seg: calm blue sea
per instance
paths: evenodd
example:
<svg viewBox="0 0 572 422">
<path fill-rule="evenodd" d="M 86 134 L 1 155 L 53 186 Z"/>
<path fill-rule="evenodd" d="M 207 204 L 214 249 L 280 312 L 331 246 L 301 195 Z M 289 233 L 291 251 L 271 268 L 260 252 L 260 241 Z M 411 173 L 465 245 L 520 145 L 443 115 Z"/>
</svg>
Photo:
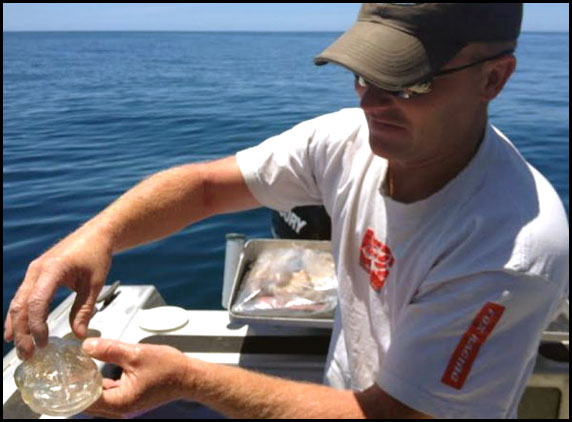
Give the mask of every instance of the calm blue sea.
<svg viewBox="0 0 572 422">
<path fill-rule="evenodd" d="M 120 194 L 150 174 L 175 165 L 229 155 L 283 131 L 301 121 L 358 104 L 353 89 L 353 76 L 337 66 L 314 67 L 311 59 L 337 37 L 338 33 L 221 33 L 53 32 L 49 33 L 3 33 L 3 316 L 30 261 L 105 207 Z M 491 106 L 492 121 L 508 135 L 524 154 L 556 187 L 568 211 L 569 182 L 569 34 L 524 33 L 518 50 L 519 68 L 501 97 Z M 115 256 L 108 281 L 119 279 L 125 284 L 155 284 L 169 304 L 198 309 L 219 309 L 226 232 L 244 232 L 250 237 L 271 237 L 268 210 L 261 210 L 212 218 L 167 239 Z M 59 291 L 54 306 L 70 292 Z"/>
</svg>

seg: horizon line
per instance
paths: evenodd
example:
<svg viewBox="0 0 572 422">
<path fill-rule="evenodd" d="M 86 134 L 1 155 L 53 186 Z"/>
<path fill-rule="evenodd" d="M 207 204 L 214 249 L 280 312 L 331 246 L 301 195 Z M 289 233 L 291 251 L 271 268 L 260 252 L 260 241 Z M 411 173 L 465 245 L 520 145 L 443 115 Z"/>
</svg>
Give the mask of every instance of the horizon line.
<svg viewBox="0 0 572 422">
<path fill-rule="evenodd" d="M 24 29 L 26 30 L 3 30 L 3 33 L 43 32 L 125 32 L 174 32 L 197 33 L 306 33 L 304 32 L 319 33 L 344 32 L 347 30 L 301 30 L 303 29 L 295 30 L 248 30 L 244 29 L 230 30 L 175 30 L 177 29 L 169 30 L 140 30 L 122 29 L 116 30 L 112 29 L 108 30 L 85 30 L 81 29 L 55 30 L 46 29 L 34 30 Z M 520 33 L 555 33 L 568 34 L 570 31 L 560 30 L 524 30 Z"/>
</svg>

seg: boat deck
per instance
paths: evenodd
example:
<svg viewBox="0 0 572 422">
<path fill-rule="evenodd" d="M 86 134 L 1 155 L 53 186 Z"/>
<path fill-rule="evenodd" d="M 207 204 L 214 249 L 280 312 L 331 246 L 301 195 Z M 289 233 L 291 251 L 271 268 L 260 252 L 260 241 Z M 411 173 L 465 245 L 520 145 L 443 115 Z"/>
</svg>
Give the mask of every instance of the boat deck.
<svg viewBox="0 0 572 422">
<path fill-rule="evenodd" d="M 227 311 L 184 310 L 188 321 L 174 330 L 161 332 L 151 332 L 141 329 L 146 311 L 167 305 L 154 286 L 120 286 L 104 307 L 95 314 L 90 323 L 89 336 L 116 339 L 129 343 L 145 343 L 171 345 L 191 357 L 214 363 L 234 365 L 285 378 L 321 383 L 331 334 L 331 329 L 321 328 L 259 324 L 239 325 L 231 322 Z M 520 406 L 519 417 L 533 418 L 548 417 L 568 418 L 568 346 L 567 335 L 562 332 L 568 321 L 560 321 L 558 326 L 553 326 L 554 331 L 547 331 L 541 347 L 535 370 Z M 14 369 L 20 364 L 14 349 L 4 357 L 3 417 L 23 419 L 50 418 L 48 416 L 35 414 L 24 404 L 13 380 Z M 176 417 L 181 418 L 219 418 L 223 416 L 197 403 L 180 401 L 165 405 L 147 413 L 133 416 L 140 418 Z M 71 335 L 68 316 L 76 294 L 72 294 L 53 311 L 48 319 L 50 335 L 62 337 Z M 104 376 L 117 379 L 122 372 L 119 367 L 97 362 Z M 83 413 L 74 418 L 87 418 Z M 173 322 L 165 320 L 166 327 Z"/>
</svg>

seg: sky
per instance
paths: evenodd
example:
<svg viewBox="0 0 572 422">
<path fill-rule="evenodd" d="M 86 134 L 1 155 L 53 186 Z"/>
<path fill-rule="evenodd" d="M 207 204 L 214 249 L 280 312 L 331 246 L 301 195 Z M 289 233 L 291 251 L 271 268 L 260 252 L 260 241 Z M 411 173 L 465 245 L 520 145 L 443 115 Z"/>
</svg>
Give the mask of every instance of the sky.
<svg viewBox="0 0 572 422">
<path fill-rule="evenodd" d="M 3 3 L 3 31 L 331 31 L 340 32 L 349 28 L 355 20 L 360 3 L 295 3 L 291 4 L 277 3 L 193 3 L 189 4 L 171 3 Z M 569 32 L 569 3 L 525 3 L 522 31 Z"/>
</svg>

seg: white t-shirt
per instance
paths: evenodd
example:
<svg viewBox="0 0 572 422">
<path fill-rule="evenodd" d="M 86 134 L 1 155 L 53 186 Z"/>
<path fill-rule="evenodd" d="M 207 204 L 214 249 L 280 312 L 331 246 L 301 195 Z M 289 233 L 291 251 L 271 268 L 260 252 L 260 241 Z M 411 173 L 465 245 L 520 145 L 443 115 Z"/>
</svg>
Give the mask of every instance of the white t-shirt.
<svg viewBox="0 0 572 422">
<path fill-rule="evenodd" d="M 534 365 L 541 334 L 567 293 L 569 255 L 567 218 L 560 199 L 548 181 L 524 159 L 506 137 L 491 125 L 471 163 L 442 189 L 426 199 L 409 204 L 393 201 L 382 189 L 388 161 L 372 153 L 368 143 L 369 131 L 362 109 L 344 109 L 301 123 L 292 129 L 237 154 L 238 165 L 253 195 L 266 207 L 285 211 L 300 205 L 323 204 L 332 218 L 332 245 L 339 285 L 339 303 L 324 382 L 336 388 L 363 390 L 375 383 L 390 395 L 414 409 L 438 417 L 465 418 L 515 418 L 520 398 Z"/>
</svg>

